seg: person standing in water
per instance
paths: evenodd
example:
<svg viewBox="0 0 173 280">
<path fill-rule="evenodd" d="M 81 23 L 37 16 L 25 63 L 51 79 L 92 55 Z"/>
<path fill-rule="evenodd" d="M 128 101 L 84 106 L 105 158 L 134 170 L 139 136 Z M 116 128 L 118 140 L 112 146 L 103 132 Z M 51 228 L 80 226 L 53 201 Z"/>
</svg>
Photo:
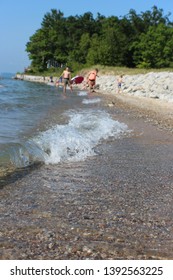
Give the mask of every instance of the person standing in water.
<svg viewBox="0 0 173 280">
<path fill-rule="evenodd" d="M 122 91 L 123 75 L 120 75 L 117 80 L 118 86 L 118 93 L 121 93 Z"/>
<path fill-rule="evenodd" d="M 98 71 L 97 67 L 96 69 L 89 72 L 88 76 L 88 80 L 89 90 L 93 92 L 94 92 L 94 88 L 96 83 L 96 78 L 98 75 L 97 76 Z"/>
<path fill-rule="evenodd" d="M 61 76 L 62 76 L 63 80 L 63 92 L 66 93 L 67 84 L 69 86 L 71 91 L 72 91 L 71 77 L 71 73 L 68 67 L 66 67 L 66 68 L 63 72 Z"/>
</svg>

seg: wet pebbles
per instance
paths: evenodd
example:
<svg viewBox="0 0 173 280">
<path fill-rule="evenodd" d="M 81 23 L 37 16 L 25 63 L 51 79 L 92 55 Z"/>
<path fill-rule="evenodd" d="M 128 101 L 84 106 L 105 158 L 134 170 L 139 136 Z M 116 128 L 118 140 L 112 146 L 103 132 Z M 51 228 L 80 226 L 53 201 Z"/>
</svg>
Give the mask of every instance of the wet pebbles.
<svg viewBox="0 0 173 280">
<path fill-rule="evenodd" d="M 45 166 L 39 166 L 29 171 L 23 171 L 15 177 L 14 175 L 9 179 L 2 182 L 0 193 L 0 221 L 1 225 L 0 234 L 0 259 L 173 259 L 173 205 L 172 201 L 173 195 L 173 140 L 171 130 L 171 124 L 167 127 L 165 122 L 160 126 L 155 117 L 147 111 L 147 118 L 144 111 L 127 106 L 115 99 L 113 106 L 109 107 L 111 101 L 108 97 L 107 102 L 102 105 L 115 118 L 128 124 L 132 132 L 116 140 L 112 138 L 96 147 L 96 156 L 81 162 L 67 163 Z"/>
</svg>

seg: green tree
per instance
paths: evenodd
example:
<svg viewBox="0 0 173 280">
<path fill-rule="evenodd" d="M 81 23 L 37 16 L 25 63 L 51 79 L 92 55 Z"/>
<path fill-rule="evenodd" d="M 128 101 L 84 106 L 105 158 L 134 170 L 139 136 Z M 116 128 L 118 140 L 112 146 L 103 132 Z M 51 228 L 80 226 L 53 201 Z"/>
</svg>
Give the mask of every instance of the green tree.
<svg viewBox="0 0 173 280">
<path fill-rule="evenodd" d="M 51 54 L 47 47 L 46 38 L 43 30 L 41 29 L 40 29 L 36 31 L 36 33 L 31 37 L 30 38 L 30 43 L 29 41 L 26 45 L 26 49 L 29 54 L 29 58 L 32 62 L 32 66 L 36 68 L 38 70 L 44 69 L 46 65 L 47 57 L 49 57 Z"/>
<path fill-rule="evenodd" d="M 89 65 L 99 64 L 100 63 L 99 54 L 98 49 L 99 51 L 100 44 L 100 40 L 98 35 L 96 34 L 94 34 L 91 39 L 90 46 L 86 59 L 86 64 Z"/>
<path fill-rule="evenodd" d="M 89 33 L 86 33 L 82 34 L 79 44 L 78 49 L 75 53 L 76 55 L 76 59 L 79 63 L 84 64 L 86 64 L 87 60 L 88 50 L 89 50 L 91 45 L 91 41 Z"/>
<path fill-rule="evenodd" d="M 173 63 L 173 28 L 168 27 L 163 24 L 159 24 L 158 26 L 151 26 L 146 34 L 143 33 L 140 35 L 139 42 L 135 42 L 133 46 L 134 46 L 134 60 L 137 67 L 159 68 L 164 67 L 170 67 Z"/>
<path fill-rule="evenodd" d="M 101 64 L 109 66 L 117 66 L 124 65 L 128 48 L 128 44 L 126 44 L 127 40 L 125 33 L 122 32 L 122 29 L 120 23 L 121 21 L 116 17 L 112 16 L 104 20 L 103 25 L 102 31 L 102 35 L 100 37 L 100 45 L 98 49 L 99 56 L 99 60 Z"/>
<path fill-rule="evenodd" d="M 156 26 L 160 24 L 168 25 L 170 24 L 169 17 L 170 14 L 165 16 L 164 17 L 163 10 L 164 9 L 158 9 L 157 6 L 153 6 L 151 11 L 147 11 L 142 13 L 141 16 L 141 20 L 142 18 L 145 27 L 145 31 L 147 31 L 150 26 Z"/>
<path fill-rule="evenodd" d="M 38 69 L 46 69 L 48 60 L 56 60 L 60 63 L 64 62 L 66 59 L 66 57 L 64 57 L 64 52 L 67 56 L 68 53 L 64 47 L 66 33 L 65 32 L 65 28 L 63 15 L 64 14 L 59 11 L 55 10 L 51 10 L 51 13 L 47 13 L 44 17 L 41 25 L 41 29 L 37 30 L 35 34 L 31 37 L 30 36 L 30 40 L 26 45 L 26 50 L 29 54 L 29 57 L 32 61 L 32 66 Z"/>
<path fill-rule="evenodd" d="M 47 56 L 47 60 L 51 59 L 55 60 L 60 63 L 64 63 L 66 61 L 66 57 L 68 54 L 68 52 L 66 44 L 66 38 L 67 34 L 65 26 L 65 20 L 64 16 L 62 12 L 58 10 L 53 9 L 52 8 L 51 13 L 47 13 L 44 17 L 42 23 L 42 29 L 44 30 L 45 34 L 46 42 L 46 46 L 49 51 L 49 55 Z"/>
<path fill-rule="evenodd" d="M 147 11 L 138 15 L 135 10 L 131 9 L 127 15 L 121 18 L 113 16 L 107 18 L 99 14 L 94 18 L 90 11 L 80 16 L 72 16 L 65 18 L 61 11 L 53 9 L 45 15 L 41 24 L 41 28 L 35 32 L 26 45 L 26 49 L 32 62 L 32 66 L 38 70 L 42 70 L 46 69 L 48 61 L 56 61 L 60 63 L 72 65 L 78 67 L 85 65 L 89 66 L 93 64 L 99 64 L 113 66 L 146 67 L 160 67 L 172 65 L 172 29 L 173 23 L 169 21 L 169 17 L 163 15 L 163 10 L 154 6 L 151 11 Z"/>
</svg>

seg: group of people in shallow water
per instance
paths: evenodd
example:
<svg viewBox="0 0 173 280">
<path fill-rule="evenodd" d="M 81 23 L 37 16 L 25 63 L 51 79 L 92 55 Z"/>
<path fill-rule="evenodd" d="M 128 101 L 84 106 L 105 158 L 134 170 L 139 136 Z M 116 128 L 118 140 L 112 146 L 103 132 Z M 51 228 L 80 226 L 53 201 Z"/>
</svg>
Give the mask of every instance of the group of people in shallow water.
<svg viewBox="0 0 173 280">
<path fill-rule="evenodd" d="M 66 68 L 62 73 L 58 81 L 57 80 L 55 84 L 58 88 L 59 84 L 62 84 L 63 88 L 63 93 L 67 93 L 66 92 L 67 87 L 68 85 L 72 93 L 72 86 L 73 82 L 72 81 L 71 72 L 69 68 L 70 67 L 66 67 Z M 96 67 L 95 69 L 90 71 L 86 77 L 84 81 L 84 84 L 83 89 L 89 89 L 89 92 L 95 92 L 95 89 L 94 91 L 96 84 L 96 79 L 98 76 L 98 71 L 99 71 Z M 122 88 L 123 79 L 123 75 L 120 75 L 117 80 L 118 86 L 118 93 L 120 93 L 122 91 L 121 86 Z M 53 82 L 52 77 L 50 77 L 51 81 L 52 82 Z"/>
<path fill-rule="evenodd" d="M 63 84 L 63 92 L 66 93 L 67 86 L 69 86 L 69 87 L 72 92 L 72 86 L 73 82 L 72 81 L 71 72 L 69 68 L 70 67 L 66 67 L 66 68 L 61 75 L 58 81 L 56 83 L 57 88 L 61 82 L 62 86 Z M 88 74 L 84 83 L 84 88 L 89 88 L 89 91 L 94 91 L 94 89 L 96 82 L 96 78 L 98 73 L 98 69 L 91 70 Z"/>
</svg>

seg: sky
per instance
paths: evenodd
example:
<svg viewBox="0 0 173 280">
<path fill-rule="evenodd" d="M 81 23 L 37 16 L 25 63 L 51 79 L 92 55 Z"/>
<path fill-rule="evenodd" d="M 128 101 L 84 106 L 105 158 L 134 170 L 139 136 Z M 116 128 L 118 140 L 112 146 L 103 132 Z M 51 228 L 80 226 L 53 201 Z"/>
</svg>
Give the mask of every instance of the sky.
<svg viewBox="0 0 173 280">
<path fill-rule="evenodd" d="M 53 9 L 59 10 L 64 13 L 64 17 L 82 15 L 87 12 L 91 12 L 95 18 L 98 12 L 106 17 L 113 16 L 119 17 L 127 15 L 130 9 L 134 9 L 137 14 L 149 10 L 151 11 L 153 6 L 157 6 L 158 9 L 162 9 L 165 16 L 170 12 L 172 13 L 169 19 L 173 22 L 173 9 L 172 0 L 94 0 L 45 0 L 0 0 L 0 73 L 8 72 L 12 73 L 23 72 L 25 67 L 29 66 L 31 62 L 28 57 L 28 53 L 25 51 L 26 45 L 30 38 L 41 26 L 42 21 L 45 15 Z"/>
</svg>

